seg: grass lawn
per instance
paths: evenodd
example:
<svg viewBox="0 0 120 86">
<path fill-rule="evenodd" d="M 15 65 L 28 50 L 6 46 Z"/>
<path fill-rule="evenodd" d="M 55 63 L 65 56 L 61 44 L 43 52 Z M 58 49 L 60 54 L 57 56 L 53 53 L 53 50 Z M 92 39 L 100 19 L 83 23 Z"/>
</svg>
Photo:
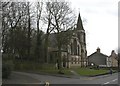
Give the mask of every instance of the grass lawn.
<svg viewBox="0 0 120 86">
<path fill-rule="evenodd" d="M 43 64 L 31 62 L 17 62 L 15 66 L 15 71 L 19 71 L 28 72 L 36 73 L 40 73 L 43 74 L 41 73 L 46 74 L 59 74 L 59 70 L 55 67 L 55 64 Z M 63 75 L 72 75 L 72 74 L 69 69 L 65 68 L 63 68 L 62 71 Z"/>
<path fill-rule="evenodd" d="M 73 70 L 80 75 L 83 75 L 88 76 L 101 74 L 108 73 L 109 71 L 110 70 L 98 69 L 100 70 L 86 68 L 77 68 Z"/>
<path fill-rule="evenodd" d="M 42 73 L 55 74 L 60 74 L 58 72 L 60 71 L 58 69 L 54 69 L 52 70 L 39 70 L 38 72 Z M 64 69 L 61 71 L 65 74 L 63 75 L 72 75 L 72 74 L 69 69 Z"/>
<path fill-rule="evenodd" d="M 15 70 L 18 71 L 31 72 L 36 73 L 40 73 L 55 74 L 59 74 L 59 70 L 55 68 L 55 65 L 53 64 L 42 64 L 30 62 L 18 62 L 20 63 L 16 62 L 18 63 L 15 65 Z M 102 74 L 107 73 L 110 71 L 106 69 L 100 69 L 98 70 L 86 68 L 81 68 L 79 67 L 75 68 L 75 67 L 70 69 L 64 68 L 62 70 L 63 75 L 73 75 L 73 72 L 72 74 L 70 70 L 73 70 L 80 75 L 83 75 L 88 76 Z"/>
<path fill-rule="evenodd" d="M 80 75 L 87 76 L 91 76 L 100 74 L 109 73 L 109 70 L 107 69 L 98 69 L 100 70 L 96 69 L 83 68 L 79 68 L 67 69 L 66 68 L 61 71 L 65 74 L 63 75 L 74 75 L 69 71 L 72 70 L 73 70 Z M 55 69 L 51 69 L 53 70 L 39 70 L 38 72 L 52 74 L 58 74 L 59 70 Z M 114 69 L 113 71 L 115 71 Z"/>
</svg>

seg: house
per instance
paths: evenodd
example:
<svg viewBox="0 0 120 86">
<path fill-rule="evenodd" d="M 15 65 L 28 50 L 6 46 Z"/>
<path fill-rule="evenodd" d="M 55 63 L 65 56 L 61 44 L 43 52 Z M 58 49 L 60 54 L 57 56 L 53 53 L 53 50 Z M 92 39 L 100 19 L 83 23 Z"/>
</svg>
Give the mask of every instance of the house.
<svg viewBox="0 0 120 86">
<path fill-rule="evenodd" d="M 88 59 L 89 65 L 95 65 L 101 67 L 107 67 L 107 60 L 108 56 L 100 52 L 100 48 L 97 48 L 96 52 L 95 52 L 92 54 L 88 56 Z"/>
<path fill-rule="evenodd" d="M 73 66 L 78 66 L 83 67 L 87 66 L 87 57 L 86 42 L 86 37 L 85 30 L 84 30 L 80 14 L 79 12 L 77 23 L 76 25 L 71 32 L 72 32 L 71 37 L 71 38 L 67 44 L 68 45 L 62 46 L 61 52 L 63 53 L 61 53 L 62 59 L 63 67 L 67 67 L 69 68 Z M 48 54 L 50 61 L 55 61 L 53 62 L 57 63 L 58 57 L 57 58 L 58 50 L 56 44 L 57 44 L 56 35 L 55 33 L 51 34 L 50 33 L 49 40 L 49 50 Z M 65 33 L 62 35 L 67 34 L 67 31 L 62 32 Z"/>
<path fill-rule="evenodd" d="M 108 67 L 118 67 L 118 55 L 114 52 L 116 51 L 112 50 L 111 55 L 108 57 L 107 62 Z"/>
</svg>

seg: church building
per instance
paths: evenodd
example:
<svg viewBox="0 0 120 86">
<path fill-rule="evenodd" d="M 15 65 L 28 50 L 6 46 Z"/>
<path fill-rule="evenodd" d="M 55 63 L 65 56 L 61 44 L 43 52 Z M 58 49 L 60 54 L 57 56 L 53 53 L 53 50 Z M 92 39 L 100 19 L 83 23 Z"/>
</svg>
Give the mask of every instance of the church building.
<svg viewBox="0 0 120 86">
<path fill-rule="evenodd" d="M 81 18 L 80 13 L 79 13 L 76 26 L 74 28 L 72 31 L 72 36 L 69 43 L 68 42 L 67 49 L 64 49 L 63 47 L 62 52 L 62 59 L 63 67 L 68 67 L 68 68 L 76 66 L 82 67 L 86 67 L 88 64 L 87 57 L 86 42 L 86 36 L 84 28 L 82 22 Z M 51 43 L 49 43 L 54 45 L 50 47 L 49 48 L 49 55 L 50 61 L 52 61 L 56 62 L 56 59 L 53 59 L 57 57 L 57 48 L 55 48 L 55 40 L 56 42 L 54 35 L 51 35 L 49 38 Z"/>
</svg>

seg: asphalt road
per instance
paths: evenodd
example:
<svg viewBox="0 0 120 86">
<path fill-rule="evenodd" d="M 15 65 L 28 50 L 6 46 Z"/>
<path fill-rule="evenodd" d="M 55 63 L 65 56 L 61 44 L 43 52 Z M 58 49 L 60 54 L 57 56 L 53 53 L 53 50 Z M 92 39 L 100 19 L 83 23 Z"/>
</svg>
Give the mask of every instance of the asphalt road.
<svg viewBox="0 0 120 86">
<path fill-rule="evenodd" d="M 10 80 L 5 80 L 2 82 L 12 84 L 17 83 L 15 84 L 24 83 L 30 83 L 28 84 L 34 83 L 38 84 L 48 82 L 51 84 L 100 84 L 104 85 L 109 84 L 118 84 L 118 73 L 115 73 L 111 75 L 107 75 L 94 77 L 82 77 L 82 76 L 78 78 L 69 78 L 61 77 L 46 75 L 42 75 L 30 73 L 18 72 L 14 72 L 12 75 Z"/>
</svg>

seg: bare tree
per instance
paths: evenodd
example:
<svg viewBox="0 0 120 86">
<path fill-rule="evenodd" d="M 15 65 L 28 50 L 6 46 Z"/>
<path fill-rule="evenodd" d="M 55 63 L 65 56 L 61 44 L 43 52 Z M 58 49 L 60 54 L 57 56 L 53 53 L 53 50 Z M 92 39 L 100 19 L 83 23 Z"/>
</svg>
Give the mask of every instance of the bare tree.
<svg viewBox="0 0 120 86">
<path fill-rule="evenodd" d="M 28 47 L 27 54 L 27 58 L 30 58 L 30 54 L 31 42 L 31 36 L 30 38 L 31 34 L 31 22 L 30 9 L 30 2 L 27 2 L 27 10 L 28 22 L 27 21 L 28 25 L 28 35 L 27 33 L 28 38 L 27 43 L 28 41 Z"/>
<path fill-rule="evenodd" d="M 73 14 L 74 14 L 70 7 L 69 8 L 69 3 L 67 2 L 60 2 L 56 0 L 55 2 L 50 2 L 46 5 L 48 5 L 48 9 L 50 13 L 49 16 L 50 16 L 50 20 L 48 17 L 48 19 L 50 23 L 53 27 L 53 31 L 56 33 L 57 33 L 56 37 L 57 39 L 58 56 L 58 67 L 60 70 L 61 72 L 62 66 L 61 62 L 62 63 L 61 51 L 63 43 L 62 39 L 61 41 L 62 36 L 61 33 L 62 31 L 66 31 L 68 29 L 74 24 L 75 18 Z M 49 28 L 48 29 L 49 31 Z"/>
<path fill-rule="evenodd" d="M 50 6 L 51 4 L 51 2 L 46 2 L 45 5 L 46 7 L 44 8 L 46 8 L 44 13 L 43 22 L 46 23 L 47 21 L 47 28 L 45 37 L 44 46 L 44 58 L 46 63 L 50 62 L 49 61 L 48 56 L 48 39 L 50 34 L 54 29 L 54 28 L 51 23 L 53 19 L 51 18 L 53 18 L 51 13 L 52 7 Z"/>
<path fill-rule="evenodd" d="M 9 2 L 9 3 L 2 6 L 2 28 L 3 26 L 2 33 L 3 51 L 11 53 L 13 55 L 12 57 L 16 56 L 14 55 L 16 54 L 20 55 L 22 53 L 21 57 L 28 57 L 29 59 L 30 55 L 31 39 L 31 24 L 32 20 L 31 13 L 31 7 L 30 9 L 31 5 L 30 6 L 29 2 Z M 22 35 L 21 33 L 22 31 Z M 21 43 L 22 41 L 22 45 Z M 25 39 L 22 39 L 23 38 Z M 20 40 L 17 40 L 18 39 Z"/>
<path fill-rule="evenodd" d="M 36 11 L 37 16 L 36 20 L 37 18 L 37 36 L 36 45 L 35 54 L 37 55 L 35 55 L 37 59 L 38 62 L 38 58 L 40 60 L 43 60 L 39 57 L 42 57 L 39 55 L 43 53 L 40 53 L 41 49 L 41 34 L 39 26 L 40 28 L 40 21 L 42 13 L 43 6 L 43 2 L 37 2 L 36 9 L 37 13 Z"/>
<path fill-rule="evenodd" d="M 17 27 L 20 22 L 21 19 L 24 14 L 23 12 L 26 10 L 22 8 L 23 4 L 23 3 L 18 2 L 20 3 L 14 2 L 5 2 L 7 3 L 3 3 L 2 8 L 2 28 L 3 26 L 2 31 L 2 43 L 4 47 L 5 43 L 5 42 L 8 38 L 7 34 L 10 33 L 11 33 L 11 39 L 12 37 L 11 42 L 9 45 L 12 47 L 10 48 L 11 50 L 10 49 L 11 53 L 12 53 L 14 54 L 15 52 L 14 42 L 15 43 L 14 37 L 13 34 L 14 36 L 14 31 L 16 27 Z"/>
</svg>

